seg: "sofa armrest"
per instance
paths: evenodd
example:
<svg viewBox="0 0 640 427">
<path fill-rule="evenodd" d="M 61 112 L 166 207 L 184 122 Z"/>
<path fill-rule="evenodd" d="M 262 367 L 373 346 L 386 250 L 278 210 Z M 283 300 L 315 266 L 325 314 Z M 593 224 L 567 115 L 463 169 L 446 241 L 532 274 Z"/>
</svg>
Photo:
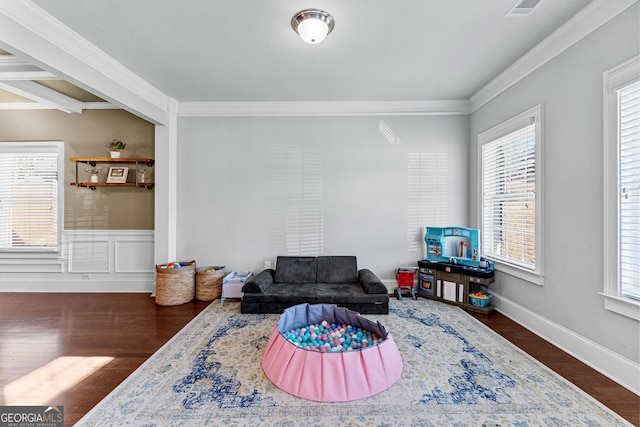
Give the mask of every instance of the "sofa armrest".
<svg viewBox="0 0 640 427">
<path fill-rule="evenodd" d="M 358 279 L 366 294 L 387 294 L 388 292 L 386 287 L 374 273 L 367 269 L 361 269 L 358 273 Z"/>
<path fill-rule="evenodd" d="M 273 282 L 275 274 L 275 270 L 271 269 L 266 269 L 257 275 L 253 277 L 243 285 L 242 290 L 243 293 L 264 293 Z"/>
</svg>

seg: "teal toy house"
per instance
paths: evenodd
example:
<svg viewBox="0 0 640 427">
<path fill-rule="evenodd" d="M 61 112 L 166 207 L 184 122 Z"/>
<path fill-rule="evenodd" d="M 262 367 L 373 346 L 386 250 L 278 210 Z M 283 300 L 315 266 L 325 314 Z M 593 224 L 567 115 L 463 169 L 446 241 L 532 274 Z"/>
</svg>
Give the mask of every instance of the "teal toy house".
<svg viewBox="0 0 640 427">
<path fill-rule="evenodd" d="M 426 227 L 425 239 L 426 245 L 426 259 L 433 262 L 449 262 L 474 267 L 479 267 L 481 259 L 480 242 L 480 230 L 462 227 Z"/>
</svg>

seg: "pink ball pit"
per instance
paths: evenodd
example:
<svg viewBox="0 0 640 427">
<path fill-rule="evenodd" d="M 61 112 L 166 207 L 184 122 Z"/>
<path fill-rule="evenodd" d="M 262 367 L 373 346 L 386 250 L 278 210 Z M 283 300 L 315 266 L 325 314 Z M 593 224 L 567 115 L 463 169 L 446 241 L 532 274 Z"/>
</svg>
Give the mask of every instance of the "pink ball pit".
<svg viewBox="0 0 640 427">
<path fill-rule="evenodd" d="M 379 322 L 375 323 L 348 309 L 329 304 L 301 304 L 286 309 L 280 317 L 270 336 L 262 361 L 262 368 L 268 378 L 280 389 L 295 396 L 314 401 L 329 402 L 343 402 L 366 398 L 388 389 L 400 378 L 403 368 L 402 359 L 391 334 Z M 363 328 L 375 333 L 384 340 L 374 346 L 356 350 L 324 353 L 305 349 L 295 345 L 284 337 L 283 332 L 308 325 L 324 321 L 331 323 L 343 323 Z"/>
</svg>

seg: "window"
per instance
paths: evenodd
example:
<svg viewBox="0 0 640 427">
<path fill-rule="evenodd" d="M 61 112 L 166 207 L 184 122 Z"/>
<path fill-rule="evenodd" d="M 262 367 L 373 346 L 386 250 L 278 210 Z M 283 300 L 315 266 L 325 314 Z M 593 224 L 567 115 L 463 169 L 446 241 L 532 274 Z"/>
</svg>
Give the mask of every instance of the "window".
<svg viewBox="0 0 640 427">
<path fill-rule="evenodd" d="M 32 252 L 59 252 L 60 248 L 61 199 L 62 154 L 63 146 L 61 142 L 23 143 L 0 143 L 0 254 Z"/>
<path fill-rule="evenodd" d="M 498 269 L 536 283 L 542 284 L 542 263 L 540 258 L 542 229 L 540 210 L 541 192 L 540 162 L 541 156 L 541 107 L 539 106 L 479 135 L 479 183 L 480 187 L 479 208 L 480 218 L 479 222 L 482 233 L 482 252 L 485 257 L 494 261 Z"/>
<path fill-rule="evenodd" d="M 620 193 L 618 209 L 619 215 L 620 260 L 619 264 L 620 276 L 620 291 L 622 296 L 640 300 L 640 139 L 640 81 L 623 88 L 619 91 L 618 135 L 619 155 L 618 178 L 618 185 Z"/>
<path fill-rule="evenodd" d="M 604 99 L 605 103 L 604 134 L 604 218 L 605 254 L 604 264 L 605 280 L 604 291 L 606 308 L 624 315 L 640 320 L 640 56 L 604 74 Z"/>
</svg>

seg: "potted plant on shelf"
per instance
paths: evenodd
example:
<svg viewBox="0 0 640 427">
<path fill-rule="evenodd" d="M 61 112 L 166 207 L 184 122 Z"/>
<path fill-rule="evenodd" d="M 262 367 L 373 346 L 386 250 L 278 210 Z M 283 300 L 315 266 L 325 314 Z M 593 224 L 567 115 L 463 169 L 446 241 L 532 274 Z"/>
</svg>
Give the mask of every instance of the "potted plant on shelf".
<svg viewBox="0 0 640 427">
<path fill-rule="evenodd" d="M 110 142 L 109 146 L 111 151 L 110 154 L 111 154 L 111 158 L 120 158 L 121 156 L 121 151 L 125 150 L 126 145 L 127 144 L 119 140 L 114 139 Z"/>
</svg>

